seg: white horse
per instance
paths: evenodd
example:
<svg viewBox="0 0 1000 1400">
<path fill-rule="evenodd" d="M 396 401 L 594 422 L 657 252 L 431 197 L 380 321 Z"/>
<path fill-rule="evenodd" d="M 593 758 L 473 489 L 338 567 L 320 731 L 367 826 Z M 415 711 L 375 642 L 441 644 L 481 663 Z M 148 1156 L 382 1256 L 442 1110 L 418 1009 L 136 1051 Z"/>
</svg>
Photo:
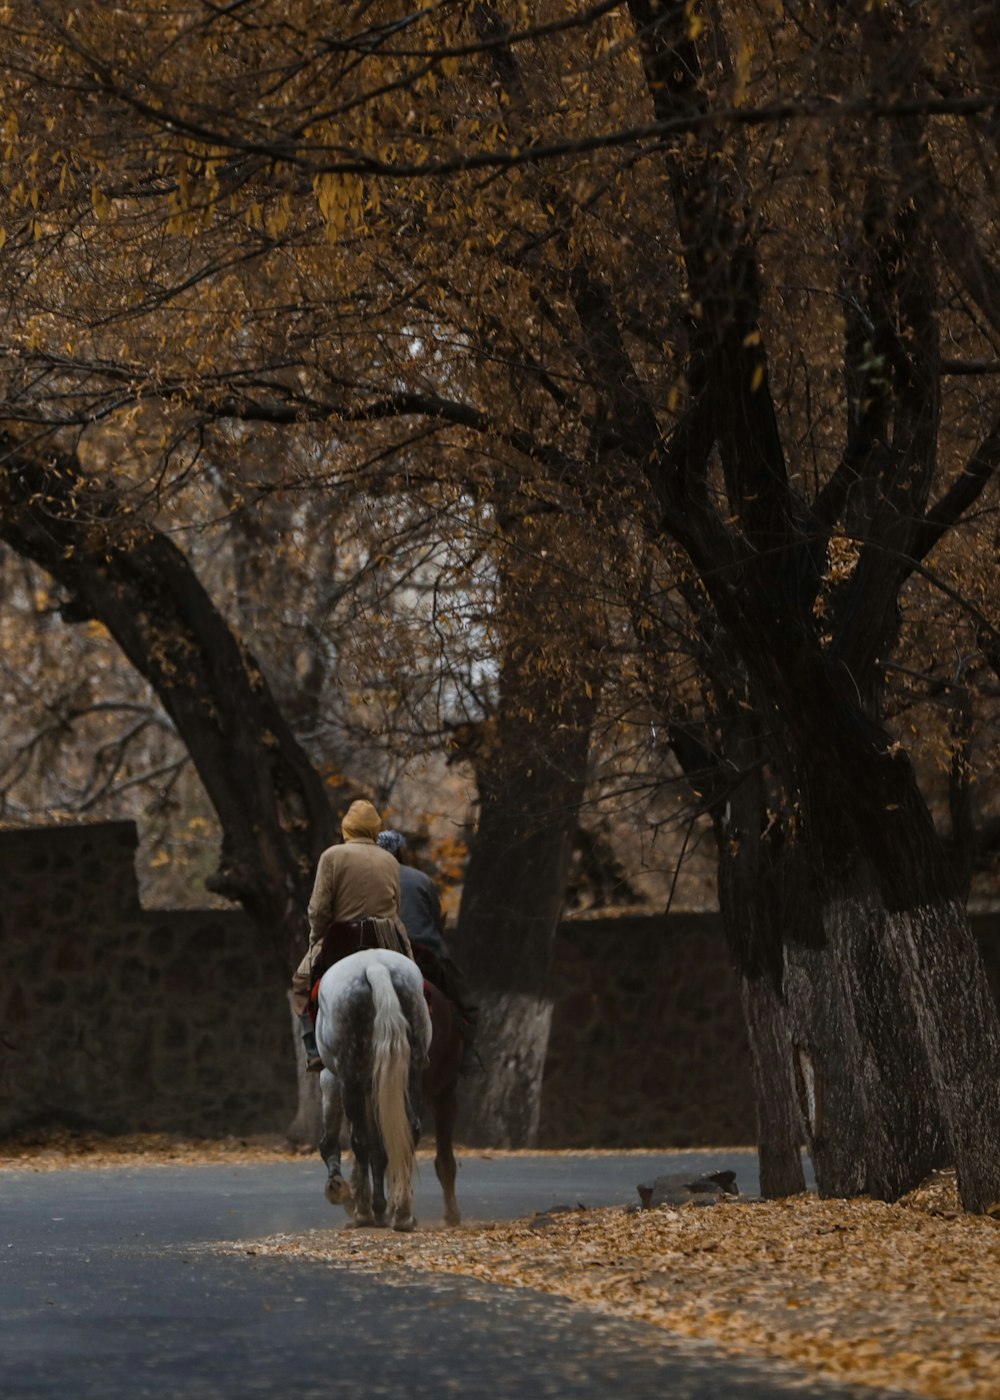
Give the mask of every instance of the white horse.
<svg viewBox="0 0 1000 1400">
<path fill-rule="evenodd" d="M 415 1149 L 421 1130 L 423 1077 L 431 1040 L 431 1026 L 420 969 L 406 956 L 384 949 L 365 949 L 339 960 L 324 975 L 319 988 L 316 1039 L 325 1068 L 321 1076 L 325 1128 L 319 1149 L 328 1169 L 326 1196 L 331 1203 L 352 1207 L 355 1225 L 385 1224 L 387 1207 L 395 1230 L 410 1231 L 416 1226 L 412 1211 Z M 341 1174 L 339 1140 L 342 1108 L 349 1123 L 354 1164 L 350 1188 Z M 388 1202 L 382 1183 L 388 1184 Z"/>
</svg>

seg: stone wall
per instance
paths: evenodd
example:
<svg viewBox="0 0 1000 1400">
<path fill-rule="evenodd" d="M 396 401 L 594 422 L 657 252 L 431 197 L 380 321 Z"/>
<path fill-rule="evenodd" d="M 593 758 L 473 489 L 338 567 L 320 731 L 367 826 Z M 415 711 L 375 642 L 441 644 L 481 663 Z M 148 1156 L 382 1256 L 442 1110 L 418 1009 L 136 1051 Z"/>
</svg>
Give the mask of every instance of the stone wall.
<svg viewBox="0 0 1000 1400">
<path fill-rule="evenodd" d="M 542 1095 L 539 1142 L 546 1147 L 715 1146 L 754 1145 L 755 1125 L 749 1055 L 736 975 L 730 965 L 718 915 L 674 915 L 563 923 L 557 936 L 553 978 L 554 1013 Z M 995 999 L 1000 1003 L 1000 914 L 975 914 L 971 919 Z"/>
<path fill-rule="evenodd" d="M 289 973 L 243 915 L 234 912 L 149 910 L 140 907 L 134 867 L 135 825 L 125 822 L 0 832 L 4 898 L 0 904 L 0 1135 L 34 1123 L 58 1123 L 116 1131 L 174 1131 L 207 1136 L 283 1132 L 294 1114 L 297 1090 L 286 992 Z M 540 1143 L 548 1147 L 740 1145 L 755 1141 L 748 1054 L 737 989 L 716 915 L 567 921 L 559 930 L 555 949 L 553 1026 L 542 1094 Z M 1000 997 L 1000 918 L 973 920 L 995 991 Z"/>
<path fill-rule="evenodd" d="M 539 1137 L 545 1147 L 596 1147 L 734 1145 L 754 1143 L 755 1126 L 748 1050 L 736 976 L 730 966 L 718 916 L 673 914 L 666 918 L 640 917 L 564 922 L 555 944 L 553 1023 L 543 1085 Z"/>
<path fill-rule="evenodd" d="M 287 973 L 241 914 L 225 911 L 141 910 L 133 862 L 137 841 L 134 824 L 124 822 L 0 832 L 0 857 L 4 894 L 0 909 L 0 1134 L 34 1122 L 85 1126 L 110 1131 L 179 1131 L 206 1136 L 283 1130 L 290 1119 L 296 1093 L 289 1013 L 285 996 Z"/>
</svg>

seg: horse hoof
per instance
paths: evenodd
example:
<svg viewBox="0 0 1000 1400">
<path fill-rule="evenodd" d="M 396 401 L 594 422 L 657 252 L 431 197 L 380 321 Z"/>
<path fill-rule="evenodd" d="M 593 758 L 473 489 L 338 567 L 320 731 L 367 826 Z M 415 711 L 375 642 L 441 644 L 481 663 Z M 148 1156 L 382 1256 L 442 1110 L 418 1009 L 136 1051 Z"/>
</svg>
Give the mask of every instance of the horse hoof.
<svg viewBox="0 0 1000 1400">
<path fill-rule="evenodd" d="M 349 1203 L 351 1198 L 351 1191 L 348 1182 L 339 1174 L 333 1174 L 328 1177 L 325 1187 L 325 1197 L 329 1204 L 334 1205 L 341 1204 L 345 1205 Z"/>
<path fill-rule="evenodd" d="M 445 1225 L 451 1228 L 458 1227 L 461 1223 L 461 1212 L 456 1208 L 450 1210 L 446 1210 L 445 1215 Z"/>
<path fill-rule="evenodd" d="M 394 1218 L 392 1227 L 394 1231 L 406 1233 L 413 1232 L 417 1224 L 416 1219 L 411 1215 L 403 1217 L 396 1217 Z"/>
<path fill-rule="evenodd" d="M 372 1214 L 369 1213 L 365 1214 L 355 1214 L 352 1224 L 354 1228 L 365 1228 L 374 1226 L 376 1222 Z"/>
</svg>

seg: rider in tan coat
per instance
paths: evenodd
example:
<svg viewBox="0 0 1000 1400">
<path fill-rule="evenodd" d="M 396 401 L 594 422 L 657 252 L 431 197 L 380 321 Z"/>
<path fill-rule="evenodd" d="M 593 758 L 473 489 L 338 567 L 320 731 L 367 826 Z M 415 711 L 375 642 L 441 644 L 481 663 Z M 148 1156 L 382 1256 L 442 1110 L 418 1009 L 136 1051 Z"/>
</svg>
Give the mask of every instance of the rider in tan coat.
<svg viewBox="0 0 1000 1400">
<path fill-rule="evenodd" d="M 322 1067 L 316 1047 L 313 1022 L 308 1007 L 311 988 L 327 968 L 344 956 L 363 948 L 382 947 L 413 956 L 400 913 L 399 867 L 395 858 L 375 843 L 383 822 L 372 804 L 362 800 L 353 802 L 341 823 L 344 844 L 329 848 L 321 855 L 308 911 L 310 927 L 309 947 L 292 979 L 293 1006 L 300 1020 L 309 1071 L 319 1071 Z"/>
</svg>

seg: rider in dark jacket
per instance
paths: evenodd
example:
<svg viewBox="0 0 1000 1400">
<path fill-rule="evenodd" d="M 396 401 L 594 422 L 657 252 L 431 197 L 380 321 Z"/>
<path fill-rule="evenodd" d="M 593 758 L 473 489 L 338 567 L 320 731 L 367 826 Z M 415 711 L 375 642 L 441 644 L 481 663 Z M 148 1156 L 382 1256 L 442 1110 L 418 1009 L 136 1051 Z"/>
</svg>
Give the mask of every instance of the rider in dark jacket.
<svg viewBox="0 0 1000 1400">
<path fill-rule="evenodd" d="M 444 918 L 436 885 L 428 875 L 412 866 L 403 863 L 402 856 L 406 843 L 401 832 L 386 829 L 377 836 L 377 844 L 394 855 L 399 862 L 400 898 L 400 915 L 411 944 L 414 957 L 428 981 L 434 983 L 456 1006 L 465 1049 L 462 1068 L 467 1073 L 473 1060 L 472 1048 L 479 1008 L 471 1003 L 465 979 L 451 957 L 443 936 Z"/>
</svg>

